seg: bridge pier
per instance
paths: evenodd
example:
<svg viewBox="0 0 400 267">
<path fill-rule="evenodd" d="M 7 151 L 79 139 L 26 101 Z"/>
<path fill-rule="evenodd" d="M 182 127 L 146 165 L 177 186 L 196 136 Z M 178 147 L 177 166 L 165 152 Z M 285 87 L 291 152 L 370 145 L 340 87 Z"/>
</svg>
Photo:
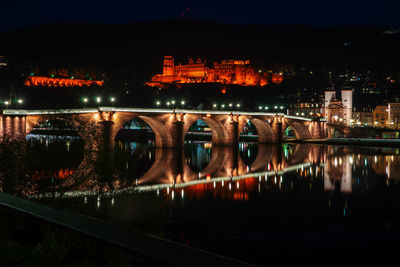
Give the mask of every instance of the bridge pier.
<svg viewBox="0 0 400 267">
<path fill-rule="evenodd" d="M 273 136 L 273 143 L 281 143 L 282 138 L 283 134 L 282 120 L 280 117 L 276 116 L 273 120 L 272 124 Z"/>
</svg>

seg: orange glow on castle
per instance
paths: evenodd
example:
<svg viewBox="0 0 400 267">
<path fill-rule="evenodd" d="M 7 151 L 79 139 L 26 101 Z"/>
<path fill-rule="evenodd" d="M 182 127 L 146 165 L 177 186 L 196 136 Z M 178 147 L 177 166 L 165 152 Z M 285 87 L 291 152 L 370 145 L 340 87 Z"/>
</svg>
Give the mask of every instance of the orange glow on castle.
<svg viewBox="0 0 400 267">
<path fill-rule="evenodd" d="M 283 81 L 283 76 L 279 74 L 265 73 L 266 72 L 257 71 L 252 67 L 250 65 L 250 60 L 223 60 L 219 63 L 214 61 L 213 69 L 206 66 L 206 61 L 189 59 L 188 64 L 184 65 L 181 64 L 175 65 L 173 56 L 165 56 L 163 64 L 163 73 L 154 75 L 150 82 L 145 83 L 150 86 L 162 87 L 168 84 L 206 83 L 236 84 L 246 86 L 266 86 L 269 82 L 278 84 Z"/>
<path fill-rule="evenodd" d="M 25 81 L 24 85 L 29 86 L 41 86 L 58 87 L 79 86 L 77 87 L 88 86 L 96 85 L 99 86 L 103 86 L 104 82 L 105 81 L 91 80 L 76 79 L 62 78 L 53 78 L 41 76 L 29 76 Z"/>
</svg>

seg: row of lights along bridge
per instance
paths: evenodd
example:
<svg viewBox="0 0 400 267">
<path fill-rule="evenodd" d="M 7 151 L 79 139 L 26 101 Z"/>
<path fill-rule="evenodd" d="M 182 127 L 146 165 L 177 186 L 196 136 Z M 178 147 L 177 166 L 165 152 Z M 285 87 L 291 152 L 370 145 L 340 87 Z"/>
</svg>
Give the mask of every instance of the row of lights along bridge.
<svg viewBox="0 0 400 267">
<path fill-rule="evenodd" d="M 102 102 L 103 100 L 100 96 L 96 96 L 94 100 L 95 100 L 95 104 L 96 102 L 99 106 Z M 90 101 L 88 97 L 84 97 L 83 99 L 82 97 L 82 100 L 85 106 L 86 108 L 86 106 L 89 102 Z M 115 97 L 111 97 L 110 96 L 109 101 L 112 105 L 115 103 L 116 99 Z"/>
</svg>

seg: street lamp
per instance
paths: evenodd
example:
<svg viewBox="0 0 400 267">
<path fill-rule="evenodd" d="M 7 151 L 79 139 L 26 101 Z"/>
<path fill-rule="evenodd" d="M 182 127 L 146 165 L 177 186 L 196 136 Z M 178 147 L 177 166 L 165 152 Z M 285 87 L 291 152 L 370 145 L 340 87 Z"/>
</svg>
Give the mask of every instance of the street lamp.
<svg viewBox="0 0 400 267">
<path fill-rule="evenodd" d="M 23 104 L 23 100 L 22 99 L 18 99 L 17 101 L 19 109 L 20 107 L 21 109 L 22 102 Z"/>
<path fill-rule="evenodd" d="M 112 107 L 115 101 L 115 97 L 111 97 L 110 100 L 112 104 Z"/>
<path fill-rule="evenodd" d="M 213 108 L 216 108 L 217 106 L 217 104 L 213 104 Z"/>
<path fill-rule="evenodd" d="M 88 98 L 84 97 L 86 98 L 83 98 L 84 106 L 85 107 L 86 107 L 88 102 Z"/>
<path fill-rule="evenodd" d="M 258 108 L 259 110 L 263 110 L 261 109 L 264 107 L 260 106 Z"/>
<path fill-rule="evenodd" d="M 161 102 L 160 104 L 160 101 L 156 101 L 156 105 L 159 106 L 160 106 Z"/>
<path fill-rule="evenodd" d="M 184 106 L 185 105 L 185 101 L 181 101 L 181 105 Z"/>
<path fill-rule="evenodd" d="M 237 108 L 241 108 L 239 107 L 242 105 L 238 104 L 236 106 Z"/>
<path fill-rule="evenodd" d="M 98 104 L 99 106 L 101 102 L 101 97 L 96 97 L 96 101 Z"/>
<path fill-rule="evenodd" d="M 4 104 L 6 105 L 6 109 L 10 103 L 9 101 L 5 101 Z"/>
</svg>

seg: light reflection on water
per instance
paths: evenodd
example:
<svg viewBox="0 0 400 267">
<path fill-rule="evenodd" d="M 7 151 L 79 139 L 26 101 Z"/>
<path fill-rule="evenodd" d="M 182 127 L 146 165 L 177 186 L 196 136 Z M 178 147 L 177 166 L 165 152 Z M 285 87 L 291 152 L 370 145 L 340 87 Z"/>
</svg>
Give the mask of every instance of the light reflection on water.
<svg viewBox="0 0 400 267">
<path fill-rule="evenodd" d="M 29 159 L 36 159 L 28 170 L 32 180 L 16 185 L 8 185 L 3 179 L 2 190 L 16 193 L 10 186 L 18 186 L 20 194 L 47 204 L 109 221 L 169 238 L 176 241 L 259 263 L 263 253 L 259 246 L 265 242 L 281 242 L 270 234 L 271 228 L 292 229 L 293 224 L 302 229 L 340 225 L 348 227 L 358 227 L 390 225 L 397 228 L 400 222 L 400 186 L 400 157 L 398 148 L 366 148 L 301 144 L 261 145 L 254 143 L 240 143 L 238 148 L 224 147 L 213 147 L 211 143 L 203 142 L 186 144 L 183 150 L 175 149 L 156 149 L 153 143 L 116 142 L 114 154 L 108 160 L 111 170 L 109 177 L 102 177 L 95 173 L 104 169 L 98 167 L 92 172 L 81 172 L 90 169 L 89 162 L 81 155 L 82 164 L 76 161 L 77 154 L 82 153 L 72 139 L 64 142 L 36 143 L 27 151 Z M 66 166 L 73 170 L 62 179 L 53 175 Z M 43 172 L 39 179 L 35 178 L 34 171 Z M 40 182 L 39 188 L 35 185 L 40 181 L 52 179 L 51 183 Z M 83 173 L 85 177 L 75 178 L 76 173 Z M 55 188 L 54 177 L 59 180 Z M 242 251 L 245 243 L 247 253 Z M 257 229 L 257 234 L 251 229 Z"/>
</svg>

